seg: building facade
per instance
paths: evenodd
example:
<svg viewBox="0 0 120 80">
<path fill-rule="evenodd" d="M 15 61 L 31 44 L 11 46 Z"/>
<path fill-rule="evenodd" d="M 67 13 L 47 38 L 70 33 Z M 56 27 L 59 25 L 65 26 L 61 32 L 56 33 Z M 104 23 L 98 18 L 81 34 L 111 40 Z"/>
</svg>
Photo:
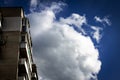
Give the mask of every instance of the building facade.
<svg viewBox="0 0 120 80">
<path fill-rule="evenodd" d="M 25 16 L 22 8 L 18 7 L 14 7 L 6 8 L 8 7 L 3 7 L 1 8 L 0 9 L 0 80 L 38 80 L 38 78 L 36 66 L 33 61 L 32 54 L 32 45 L 30 33 L 29 29 L 30 27 L 29 21 Z"/>
</svg>

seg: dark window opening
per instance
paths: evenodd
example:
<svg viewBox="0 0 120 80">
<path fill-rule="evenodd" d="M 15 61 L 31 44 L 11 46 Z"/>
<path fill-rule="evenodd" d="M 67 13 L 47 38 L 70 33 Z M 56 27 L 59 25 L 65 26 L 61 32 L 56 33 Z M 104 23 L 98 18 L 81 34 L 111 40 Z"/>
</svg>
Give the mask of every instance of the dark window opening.
<svg viewBox="0 0 120 80">
<path fill-rule="evenodd" d="M 23 26 L 22 29 L 23 33 L 24 32 L 28 31 L 26 30 L 26 26 Z"/>
<path fill-rule="evenodd" d="M 25 36 L 22 36 L 21 39 L 22 42 L 25 42 Z"/>
</svg>

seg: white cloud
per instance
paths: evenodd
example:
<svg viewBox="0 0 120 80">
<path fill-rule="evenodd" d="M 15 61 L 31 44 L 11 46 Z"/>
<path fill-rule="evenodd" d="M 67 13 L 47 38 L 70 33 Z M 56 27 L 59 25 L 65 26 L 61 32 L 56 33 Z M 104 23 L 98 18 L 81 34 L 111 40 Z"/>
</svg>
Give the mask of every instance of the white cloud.
<svg viewBox="0 0 120 80">
<path fill-rule="evenodd" d="M 106 23 L 107 24 L 110 26 L 111 24 L 110 20 L 106 17 L 105 16 L 104 20 Z"/>
<path fill-rule="evenodd" d="M 37 6 L 37 2 L 39 1 L 36 0 L 31 0 L 30 3 L 31 8 L 32 7 L 36 7 Z"/>
<path fill-rule="evenodd" d="M 36 6 L 37 4 L 37 0 L 31 0 L 30 5 L 32 6 Z"/>
<path fill-rule="evenodd" d="M 66 4 L 62 2 L 56 3 L 57 2 L 53 2 L 52 5 L 52 6 L 46 8 L 50 10 L 51 10 L 55 13 L 62 11 L 62 7 L 61 9 L 62 6 L 66 6 Z"/>
<path fill-rule="evenodd" d="M 66 24 L 70 25 L 71 26 L 78 27 L 84 35 L 85 34 L 86 34 L 83 28 L 82 29 L 82 25 L 87 23 L 86 18 L 85 16 L 82 16 L 78 14 L 74 13 L 72 15 L 66 18 L 62 18 L 64 17 L 60 18 L 60 22 Z"/>
<path fill-rule="evenodd" d="M 95 16 L 94 19 L 99 22 L 103 22 L 102 18 L 101 20 L 100 17 Z"/>
<path fill-rule="evenodd" d="M 102 20 L 100 17 L 96 16 L 93 18 L 98 22 L 102 23 L 104 26 L 106 24 L 110 26 L 111 24 L 110 19 L 109 21 L 108 17 L 104 17 Z"/>
<path fill-rule="evenodd" d="M 85 22 L 86 24 L 86 20 L 85 16 L 80 16 L 79 14 L 73 13 L 70 17 L 66 18 L 62 18 L 59 20 L 63 23 L 70 25 L 75 25 L 77 27 L 81 27 Z"/>
<path fill-rule="evenodd" d="M 61 17 L 60 20 L 57 21 L 55 17 L 56 15 L 54 9 L 59 10 L 60 8 L 60 6 L 55 4 L 55 5 L 50 6 L 52 7 L 54 6 L 58 8 L 51 8 L 53 9 L 48 8 L 39 12 L 33 12 L 26 16 L 30 19 L 31 28 L 31 32 L 33 41 L 33 48 L 35 60 L 37 64 L 38 68 L 39 75 L 41 78 L 41 80 L 90 80 L 90 78 L 94 78 L 94 80 L 97 80 L 97 75 L 99 71 L 101 66 L 101 62 L 99 59 L 99 54 L 98 49 L 96 49 L 90 37 L 82 35 L 82 33 L 79 33 L 72 28 L 74 27 L 70 27 L 75 25 L 75 26 L 79 27 L 84 30 L 81 26 L 84 24 L 82 23 L 86 23 L 86 19 L 85 17 L 75 13 L 70 16 L 66 18 Z M 96 28 L 95 29 L 97 32 Z"/>
<path fill-rule="evenodd" d="M 99 43 L 99 42 L 102 37 L 102 34 L 101 36 L 100 32 L 102 29 L 102 28 L 94 26 L 91 26 L 91 27 L 94 31 L 93 33 L 92 31 L 93 38 L 96 39 L 97 43 Z"/>
<path fill-rule="evenodd" d="M 31 36 L 36 37 L 36 35 L 43 33 L 45 31 L 46 31 L 51 28 L 53 24 L 52 24 L 55 17 L 54 13 L 52 11 L 48 10 L 45 10 L 41 12 L 34 12 L 28 15 L 30 20 L 31 20 L 31 24 L 32 22 L 31 27 L 32 25 L 31 30 L 33 35 Z"/>
<path fill-rule="evenodd" d="M 37 5 L 39 4 L 38 0 L 30 0 L 30 10 L 32 13 L 35 9 L 36 11 L 36 9 L 38 6 Z"/>
</svg>

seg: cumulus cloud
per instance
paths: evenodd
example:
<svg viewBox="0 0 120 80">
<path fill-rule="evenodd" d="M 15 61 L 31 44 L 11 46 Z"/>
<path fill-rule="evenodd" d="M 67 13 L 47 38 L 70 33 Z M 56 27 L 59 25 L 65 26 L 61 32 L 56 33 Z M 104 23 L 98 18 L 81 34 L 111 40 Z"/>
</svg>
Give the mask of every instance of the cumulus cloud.
<svg viewBox="0 0 120 80">
<path fill-rule="evenodd" d="M 104 26 L 106 24 L 110 26 L 111 24 L 110 19 L 109 21 L 108 17 L 104 17 L 102 20 L 100 17 L 96 16 L 93 18 L 98 22 L 102 23 Z"/>
<path fill-rule="evenodd" d="M 30 0 L 30 10 L 31 12 L 35 10 L 39 2 L 37 1 L 39 0 Z"/>
<path fill-rule="evenodd" d="M 98 44 L 99 42 L 102 37 L 102 34 L 101 36 L 100 31 L 104 30 L 103 29 L 99 27 L 93 26 L 90 27 L 95 31 L 93 32 L 92 33 L 93 37 L 97 42 Z"/>
<path fill-rule="evenodd" d="M 85 16 L 82 16 L 78 14 L 74 13 L 70 16 L 66 18 L 61 17 L 59 20 L 56 20 L 56 13 L 55 11 L 60 9 L 60 6 L 55 4 L 50 7 L 52 8 L 47 8 L 43 10 L 40 12 L 33 12 L 27 15 L 28 19 L 29 18 L 31 26 L 31 31 L 33 42 L 34 59 L 37 64 L 38 68 L 38 71 L 40 78 L 38 79 L 43 80 L 88 80 L 92 79 L 97 80 L 97 75 L 99 71 L 101 66 L 101 62 L 99 59 L 99 52 L 97 48 L 95 48 L 94 44 L 89 36 L 85 36 L 81 33 L 79 33 L 72 27 L 76 26 L 79 27 L 84 30 L 82 27 L 83 24 L 86 23 L 86 19 Z M 96 30 L 96 36 L 98 32 L 98 30 L 97 29 L 93 27 L 94 30 Z M 51 7 L 55 6 L 54 8 Z"/>
<path fill-rule="evenodd" d="M 71 26 L 78 27 L 84 35 L 85 34 L 86 34 L 83 28 L 82 29 L 82 25 L 87 23 L 86 18 L 85 16 L 82 16 L 78 14 L 74 13 L 72 15 L 66 18 L 60 18 L 60 22 L 66 24 L 70 25 Z"/>
<path fill-rule="evenodd" d="M 70 25 L 74 25 L 78 27 L 81 27 L 85 22 L 86 24 L 86 20 L 85 16 L 80 16 L 79 14 L 73 13 L 70 17 L 66 18 L 62 18 L 59 20 L 63 23 Z"/>
<path fill-rule="evenodd" d="M 30 5 L 35 7 L 37 4 L 37 0 L 31 0 Z"/>
<path fill-rule="evenodd" d="M 35 37 L 40 34 L 44 32 L 45 31 L 46 31 L 51 28 L 53 24 L 52 24 L 55 17 L 54 13 L 50 10 L 45 10 L 39 13 L 38 12 L 34 12 L 28 15 L 29 18 L 31 22 L 31 26 L 33 26 L 31 28 L 32 36 Z"/>
</svg>

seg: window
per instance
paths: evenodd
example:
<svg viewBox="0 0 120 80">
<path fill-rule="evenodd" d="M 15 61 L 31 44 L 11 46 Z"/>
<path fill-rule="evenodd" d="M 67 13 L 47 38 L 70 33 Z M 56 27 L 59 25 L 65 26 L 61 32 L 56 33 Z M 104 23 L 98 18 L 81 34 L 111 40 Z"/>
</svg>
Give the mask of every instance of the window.
<svg viewBox="0 0 120 80">
<path fill-rule="evenodd" d="M 24 42 L 25 42 L 25 36 L 21 36 L 21 41 Z"/>
<path fill-rule="evenodd" d="M 22 30 L 23 32 L 27 32 L 29 29 L 28 30 L 29 26 L 29 22 L 27 18 L 23 18 L 22 21 Z"/>
<path fill-rule="evenodd" d="M 26 29 L 26 26 L 22 26 L 22 31 L 24 32 L 28 31 Z"/>
</svg>

